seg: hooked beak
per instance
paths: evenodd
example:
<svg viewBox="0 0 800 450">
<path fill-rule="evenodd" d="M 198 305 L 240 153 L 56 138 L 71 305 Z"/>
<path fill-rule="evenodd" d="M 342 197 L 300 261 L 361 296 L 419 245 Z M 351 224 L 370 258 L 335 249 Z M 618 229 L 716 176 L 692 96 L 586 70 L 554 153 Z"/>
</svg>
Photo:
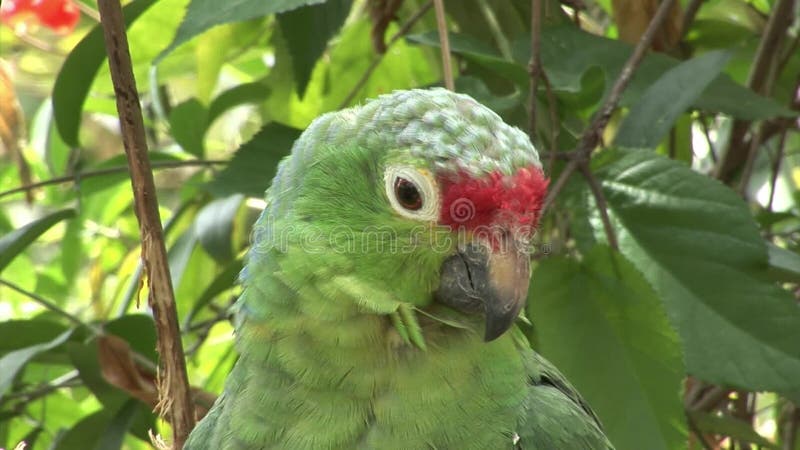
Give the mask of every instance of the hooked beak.
<svg viewBox="0 0 800 450">
<path fill-rule="evenodd" d="M 442 266 L 440 283 L 435 295 L 438 302 L 465 312 L 484 313 L 486 322 L 484 340 L 488 342 L 496 339 L 511 327 L 525 303 L 528 291 L 530 272 L 530 263 L 528 254 L 522 246 L 508 238 L 502 238 L 498 249 L 493 249 L 483 242 L 472 242 L 462 248 L 455 254 L 446 259 Z"/>
</svg>

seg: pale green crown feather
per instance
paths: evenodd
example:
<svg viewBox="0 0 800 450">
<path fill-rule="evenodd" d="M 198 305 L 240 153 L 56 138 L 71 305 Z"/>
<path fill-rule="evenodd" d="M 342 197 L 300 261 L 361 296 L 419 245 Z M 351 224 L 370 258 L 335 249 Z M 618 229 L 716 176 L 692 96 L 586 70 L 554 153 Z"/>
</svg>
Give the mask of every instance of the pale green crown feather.
<svg viewBox="0 0 800 450">
<path fill-rule="evenodd" d="M 510 174 L 516 169 L 530 165 L 541 166 L 538 154 L 525 133 L 505 123 L 500 116 L 468 96 L 440 88 L 436 89 L 396 91 L 369 101 L 364 105 L 326 114 L 317 118 L 294 144 L 291 155 L 281 163 L 272 188 L 272 193 L 279 193 L 291 188 L 298 176 L 315 158 L 315 154 L 321 145 L 336 147 L 354 145 L 380 151 L 403 148 L 409 157 L 431 161 L 434 169 L 442 171 L 462 170 L 473 175 L 487 174 L 493 171 Z"/>
<path fill-rule="evenodd" d="M 515 328 L 491 342 L 484 342 L 481 315 L 465 315 L 432 301 L 443 263 L 457 248 L 434 248 L 436 233 L 454 233 L 433 219 L 413 220 L 394 211 L 385 189 L 385 170 L 393 164 L 409 165 L 434 175 L 464 171 L 477 178 L 496 171 L 507 174 L 532 165 L 541 167 L 537 153 L 524 133 L 502 122 L 500 117 L 468 96 L 438 89 L 395 92 L 351 109 L 324 115 L 316 120 L 295 143 L 291 155 L 282 162 L 266 198 L 267 206 L 255 226 L 246 271 L 242 273 L 244 291 L 237 305 L 236 348 L 240 356 L 226 383 L 225 391 L 190 437 L 186 450 L 325 449 L 446 449 L 603 450 L 612 449 L 592 412 L 557 371 L 532 351 L 519 330 Z M 328 240 L 320 247 L 309 249 L 306 239 L 321 232 L 334 237 L 337 229 L 345 229 L 355 242 L 367 244 L 365 251 L 340 251 Z M 363 240 L 374 226 L 389 228 L 393 233 Z M 385 251 L 396 243 L 409 251 Z"/>
</svg>

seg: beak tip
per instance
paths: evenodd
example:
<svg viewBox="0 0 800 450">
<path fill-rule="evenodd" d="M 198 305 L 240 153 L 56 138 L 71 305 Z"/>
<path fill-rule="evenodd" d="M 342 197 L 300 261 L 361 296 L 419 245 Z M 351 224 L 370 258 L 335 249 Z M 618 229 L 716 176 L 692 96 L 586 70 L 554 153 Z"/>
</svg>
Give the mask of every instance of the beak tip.
<svg viewBox="0 0 800 450">
<path fill-rule="evenodd" d="M 484 342 L 487 343 L 493 341 L 503 335 L 513 324 L 516 318 L 516 316 L 511 317 L 509 321 L 507 317 L 502 320 L 492 320 L 492 318 L 487 316 L 484 337 Z"/>
</svg>

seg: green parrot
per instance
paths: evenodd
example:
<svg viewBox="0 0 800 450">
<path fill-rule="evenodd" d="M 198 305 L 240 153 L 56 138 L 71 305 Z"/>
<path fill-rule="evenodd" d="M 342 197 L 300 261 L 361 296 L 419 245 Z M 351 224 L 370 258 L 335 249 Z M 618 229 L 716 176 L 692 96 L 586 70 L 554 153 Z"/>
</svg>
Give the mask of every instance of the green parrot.
<svg viewBox="0 0 800 450">
<path fill-rule="evenodd" d="M 547 185 L 537 153 L 526 135 L 468 96 L 441 89 L 397 91 L 358 106 L 318 117 L 296 141 L 290 155 L 282 161 L 266 197 L 266 207 L 254 226 L 252 244 L 241 279 L 243 292 L 235 307 L 236 349 L 240 355 L 216 404 L 191 434 L 185 449 L 483 449 L 578 450 L 613 449 L 593 411 L 554 366 L 534 352 L 515 323 L 526 300 L 530 275 L 529 240 L 538 220 Z"/>
</svg>

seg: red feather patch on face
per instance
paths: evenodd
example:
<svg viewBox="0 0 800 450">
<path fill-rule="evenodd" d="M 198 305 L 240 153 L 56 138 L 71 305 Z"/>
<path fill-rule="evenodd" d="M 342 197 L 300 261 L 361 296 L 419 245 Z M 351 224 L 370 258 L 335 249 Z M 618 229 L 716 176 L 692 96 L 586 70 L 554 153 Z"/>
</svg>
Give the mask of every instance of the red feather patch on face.
<svg viewBox="0 0 800 450">
<path fill-rule="evenodd" d="M 549 182 L 538 167 L 531 166 L 520 169 L 513 176 L 505 176 L 498 172 L 494 172 L 485 177 L 477 179 L 464 172 L 441 179 L 442 193 L 442 205 L 439 223 L 456 228 L 462 227 L 473 232 L 478 227 L 498 226 L 527 229 L 529 233 L 538 223 L 539 215 Z"/>
</svg>

